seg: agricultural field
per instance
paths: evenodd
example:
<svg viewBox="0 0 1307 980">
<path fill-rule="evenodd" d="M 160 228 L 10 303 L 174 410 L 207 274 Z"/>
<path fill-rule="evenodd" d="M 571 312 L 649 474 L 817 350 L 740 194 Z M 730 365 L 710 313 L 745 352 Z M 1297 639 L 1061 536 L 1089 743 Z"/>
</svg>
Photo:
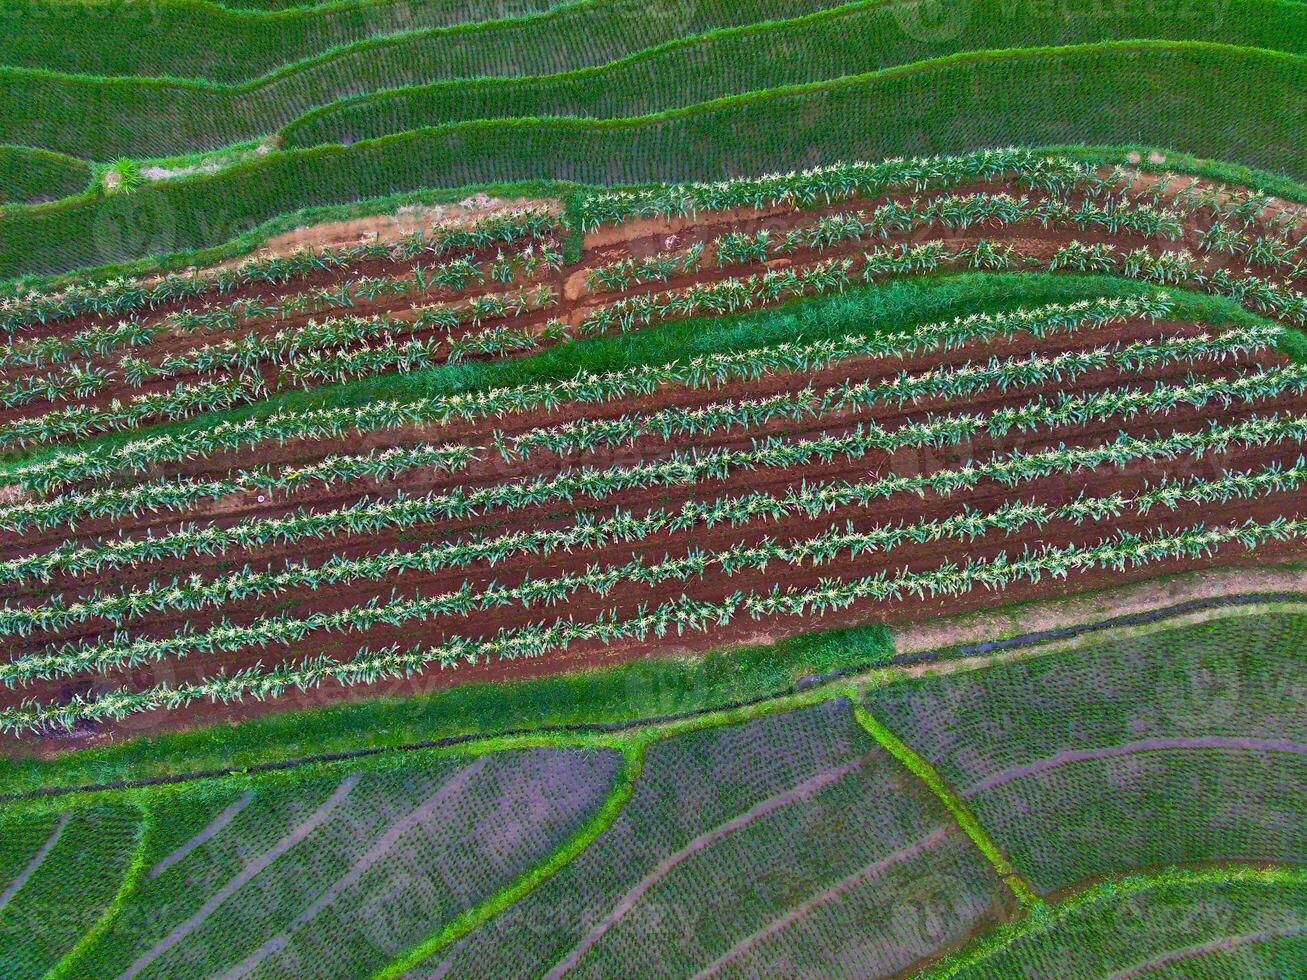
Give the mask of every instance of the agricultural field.
<svg viewBox="0 0 1307 980">
<path fill-rule="evenodd" d="M 1307 685 L 1307 6 L 1296 0 L 1073 8 L 995 0 L 500 0 L 0 0 L 0 941 L 0 977 L 1168 977 L 1307 975 Z"/>
</svg>

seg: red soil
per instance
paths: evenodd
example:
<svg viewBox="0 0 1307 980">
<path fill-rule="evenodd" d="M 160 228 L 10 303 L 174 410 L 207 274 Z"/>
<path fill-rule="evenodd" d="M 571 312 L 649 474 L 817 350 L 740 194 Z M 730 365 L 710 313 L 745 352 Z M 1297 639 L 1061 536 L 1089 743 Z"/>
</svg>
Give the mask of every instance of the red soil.
<svg viewBox="0 0 1307 980">
<path fill-rule="evenodd" d="M 0 708 L 34 697 L 56 700 L 123 685 L 139 688 L 323 653 L 345 659 L 360 646 L 434 644 L 451 635 L 476 636 L 563 616 L 585 621 L 613 608 L 623 616 L 682 594 L 717 601 L 740 590 L 814 586 L 822 579 L 935 568 L 942 563 L 1020 553 L 1023 548 L 1095 541 L 1112 533 L 1307 514 L 1307 500 L 1290 493 L 1124 516 L 1103 527 L 1055 522 L 1014 534 L 989 533 L 973 541 L 915 543 L 821 565 L 785 566 L 651 586 L 623 587 L 603 596 L 580 591 L 558 606 L 502 606 L 452 621 L 449 617 L 357 633 L 313 635 L 293 649 L 274 648 L 189 657 L 130 670 L 44 682 L 0 693 Z M 651 562 L 697 549 L 709 552 L 740 543 L 801 540 L 837 525 L 870 527 L 946 517 L 967 506 L 985 513 L 1010 500 L 1065 503 L 1079 495 L 1137 491 L 1164 476 L 1206 476 L 1296 459 L 1302 447 L 1288 444 L 1031 481 L 1014 490 L 992 482 L 944 497 L 899 495 L 865 508 L 844 507 L 816 517 L 722 525 L 556 555 L 515 557 L 498 564 L 387 576 L 301 594 L 276 594 L 186 614 L 167 611 L 123 625 L 135 637 L 161 637 L 226 621 L 241 624 L 281 610 L 299 616 L 400 596 L 441 594 L 465 583 L 502 586 L 642 558 Z M 756 490 L 779 492 L 806 482 L 867 479 L 890 473 L 927 473 L 999 451 L 1103 443 L 1122 430 L 1141 435 L 1202 428 L 1208 421 L 1276 411 L 1307 411 L 1307 398 L 1284 397 L 1261 404 L 1187 408 L 1113 424 L 1091 423 L 919 451 L 882 452 L 790 469 L 737 470 L 724 478 L 489 514 L 365 536 L 345 535 L 244 552 L 239 550 L 0 588 L 0 601 L 19 606 L 196 574 L 208 578 L 246 565 L 274 568 L 287 561 L 321 562 L 333 555 L 364 555 L 482 531 L 493 533 L 568 525 L 579 512 L 609 515 L 618 507 L 637 513 Z M 509 466 L 495 454 L 454 475 L 415 471 L 383 484 L 361 480 L 281 494 L 246 494 L 201 505 L 182 513 L 166 511 L 27 533 L 0 532 L 0 559 L 45 551 L 62 542 L 162 533 L 191 522 L 222 525 L 304 509 L 327 510 L 366 497 L 479 486 L 552 473 L 577 465 L 598 467 L 664 458 L 672 449 L 746 447 L 760 436 L 843 432 L 865 420 L 891 428 L 941 410 L 982 413 L 1068 388 L 1083 392 L 1183 378 L 1190 369 L 1182 365 L 1147 371 L 1090 373 L 1070 385 L 1014 390 L 952 403 L 939 399 L 665 442 L 657 437 L 561 458 L 542 451 Z M 599 647 L 591 642 L 539 659 L 430 670 L 407 680 L 290 694 L 275 702 L 200 705 L 172 714 L 154 712 L 46 743 L 63 747 L 149 731 L 383 694 L 411 694 L 459 683 L 582 669 L 642 656 L 661 656 L 778 638 L 808 629 L 879 620 L 901 622 L 992 604 L 996 596 L 982 590 L 957 597 L 860 604 L 823 618 L 774 617 L 677 637 Z M 701 389 L 668 386 L 647 397 L 513 415 L 493 422 L 506 436 L 578 419 L 613 417 L 670 405 L 692 406 L 866 379 L 1036 350 L 1049 354 L 1121 341 L 1194 333 L 1194 324 L 1130 322 L 1097 330 L 968 346 L 938 355 L 844 362 L 829 369 Z M 335 453 L 430 441 L 485 445 L 490 425 L 480 421 L 382 432 L 329 443 L 302 440 L 163 467 L 153 475 L 216 476 L 250 465 L 308 462 Z M 724 214 L 702 222 L 636 222 L 587 237 L 584 267 L 712 238 L 726 230 L 791 227 L 812 220 L 812 212 L 777 211 Z M 1300 546 L 1267 546 L 1251 557 L 1235 544 L 1200 562 L 1163 562 L 1137 569 L 1076 574 L 1070 580 L 1015 584 L 1002 593 L 1004 602 L 1075 591 L 1192 568 L 1302 554 Z M 1109 240 L 1089 234 L 1017 226 L 996 230 L 974 228 L 949 240 L 1005 239 L 1045 257 L 1067 239 Z M 92 621 L 41 635 L 4 639 L 10 658 L 29 655 L 56 641 L 108 639 L 112 626 Z M 573 296 L 557 308 L 502 321 L 527 326 L 554 314 L 577 320 L 590 307 L 615 296 L 593 297 L 576 288 L 577 269 L 550 277 L 560 292 L 570 279 Z M 629 295 L 749 274 L 758 268 L 733 267 L 632 289 Z M 796 265 L 863 250 L 865 242 L 791 257 Z M 1197 369 L 1207 377 L 1238 373 L 1253 365 L 1231 362 Z M 1113 240 L 1128 247 L 1160 245 L 1124 235 Z M 175 338 L 156 349 L 183 349 L 197 338 Z M 843 202 L 822 210 L 847 210 L 875 202 Z M 50 329 L 70 331 L 86 324 L 69 320 Z M 398 271 L 379 262 L 368 274 Z M 36 405 L 0 419 L 44 409 Z"/>
</svg>

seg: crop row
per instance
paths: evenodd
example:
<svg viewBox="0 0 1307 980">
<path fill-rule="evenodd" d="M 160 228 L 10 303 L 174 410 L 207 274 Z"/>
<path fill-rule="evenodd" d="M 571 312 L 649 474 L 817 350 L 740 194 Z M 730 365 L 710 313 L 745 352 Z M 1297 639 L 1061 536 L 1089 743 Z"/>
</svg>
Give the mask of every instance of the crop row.
<svg viewBox="0 0 1307 980">
<path fill-rule="evenodd" d="M 166 391 L 134 395 L 126 401 L 115 399 L 102 408 L 74 405 L 15 420 L 0 426 L 0 447 L 17 447 L 122 430 L 159 418 L 174 420 L 263 398 L 272 390 L 401 369 L 419 370 L 444 362 L 449 344 L 443 339 L 400 342 L 388 330 L 410 331 L 455 323 L 479 323 L 483 317 L 511 315 L 552 303 L 556 294 L 545 286 L 508 294 L 492 294 L 458 307 L 436 305 L 422 309 L 414 321 L 381 317 L 336 319 L 263 338 L 252 337 L 172 356 L 162 368 L 134 358 L 127 360 L 124 369 L 133 384 L 187 370 L 228 365 L 242 373 L 226 381 L 183 382 Z M 351 334 L 376 338 L 371 346 L 337 354 L 319 349 L 324 336 Z M 281 375 L 269 386 L 256 371 L 269 362 L 282 364 Z M 88 394 L 109 383 L 114 376 L 107 372 L 94 372 Z M 15 399 L 25 398 L 26 382 L 12 382 L 9 392 Z M 78 380 L 87 376 L 78 371 L 70 376 Z M 51 394 L 63 386 L 55 381 Z"/>
<path fill-rule="evenodd" d="M 636 218 L 679 218 L 746 208 L 806 207 L 856 197 L 874 197 L 895 190 L 921 191 L 1010 178 L 1031 189 L 1054 194 L 1097 182 L 1093 169 L 1060 157 L 1044 157 L 1023 148 L 978 151 L 967 155 L 926 157 L 870 163 L 841 163 L 792 173 L 707 183 L 673 184 L 637 191 L 618 191 L 586 195 L 573 204 L 572 219 L 584 232 Z"/>
<path fill-rule="evenodd" d="M 949 540 L 971 541 L 994 530 L 1008 535 L 1059 520 L 1078 525 L 1112 518 L 1133 507 L 1135 498 L 1117 493 L 1107 497 L 1084 496 L 1059 508 L 1031 502 L 1006 502 L 988 514 L 968 508 L 947 518 L 857 529 L 851 524 L 835 524 L 812 537 L 781 543 L 770 537 L 755 544 L 738 544 L 716 553 L 693 548 L 687 554 L 654 562 L 637 557 L 619 565 L 590 566 L 583 572 L 566 572 L 546 578 L 527 578 L 517 586 L 490 584 L 479 590 L 466 580 L 452 592 L 368 602 L 331 612 L 314 612 L 303 618 L 277 612 L 238 626 L 226 621 L 196 632 L 187 627 L 169 637 L 144 639 L 118 634 L 102 642 L 61 644 L 0 664 L 0 681 L 11 686 L 89 671 L 115 670 L 201 653 L 235 652 L 251 647 L 297 644 L 318 633 L 363 632 L 377 625 L 398 626 L 445 616 L 464 616 L 509 605 L 557 604 L 582 591 L 602 597 L 624 586 L 650 587 L 669 582 L 702 578 L 717 571 L 728 577 L 747 570 L 762 570 L 773 564 L 818 565 L 844 558 L 851 561 L 871 552 L 889 553 L 901 545 Z M 1149 509 L 1298 489 L 1307 479 L 1307 469 L 1296 467 L 1289 471 L 1241 474 L 1231 482 L 1199 480 L 1178 484 L 1165 483 L 1137 495 Z"/>
<path fill-rule="evenodd" d="M 189 432 L 141 438 L 109 450 L 61 452 L 46 460 L 17 467 L 13 477 L 20 486 L 40 491 L 106 477 L 121 470 L 141 472 L 159 464 L 292 439 L 327 439 L 413 425 L 493 418 L 504 414 L 549 409 L 568 403 L 591 404 L 647 395 L 666 383 L 705 388 L 735 380 L 753 380 L 772 373 L 818 370 L 852 358 L 887 358 L 954 349 L 964 344 L 1027 334 L 1040 337 L 1121 322 L 1134 316 L 1155 318 L 1168 315 L 1173 305 L 1165 294 L 1104 298 L 989 314 L 980 314 L 866 337 L 849 335 L 833 339 L 779 344 L 731 353 L 705 355 L 600 374 L 582 371 L 570 379 L 398 402 L 378 401 L 362 406 L 278 412 L 237 422 L 225 421 Z"/>
<path fill-rule="evenodd" d="M 1126 370 L 1162 364 L 1221 362 L 1232 356 L 1248 356 L 1273 349 L 1280 335 L 1279 327 L 1258 326 L 1232 329 L 1214 337 L 1205 333 L 1189 337 L 1115 344 L 1048 356 L 1037 354 L 933 368 L 921 373 L 902 371 L 883 381 L 846 382 L 820 393 L 810 387 L 764 399 L 726 401 L 695 408 L 673 408 L 606 421 L 602 420 L 535 428 L 508 440 L 497 431 L 491 441 L 507 459 L 541 449 L 562 453 L 630 439 L 652 432 L 666 439 L 677 433 L 701 435 L 723 427 L 755 426 L 777 418 L 815 417 L 852 407 L 905 403 L 931 397 L 959 398 L 992 390 L 1005 391 L 1052 382 L 1069 384 L 1087 372 L 1107 368 Z M 281 469 L 262 467 L 214 480 L 161 480 L 74 493 L 0 508 L 0 529 L 19 531 L 69 525 L 82 518 L 119 517 L 149 510 L 182 509 L 194 503 L 252 490 L 289 491 L 313 483 L 327 484 L 362 477 L 385 480 L 411 469 L 433 467 L 451 473 L 479 457 L 474 447 L 420 445 L 329 457 L 319 463 Z"/>
<path fill-rule="evenodd" d="M 445 255 L 460 251 L 474 252 L 484 248 L 553 235 L 557 226 L 553 215 L 538 209 L 526 209 L 480 219 L 470 228 L 440 226 L 408 235 L 393 244 L 375 241 L 348 247 L 299 250 L 289 254 L 254 258 L 231 266 L 195 274 L 170 274 L 154 280 L 119 278 L 100 284 L 76 284 L 53 294 L 32 290 L 0 300 L 0 332 L 11 334 L 30 324 L 42 324 L 86 314 L 107 317 L 184 301 L 212 292 L 225 293 L 257 285 L 277 285 L 372 259 L 407 261 L 424 254 Z"/>
<path fill-rule="evenodd" d="M 905 205 L 892 200 L 866 212 L 848 212 L 822 216 L 813 224 L 792 229 L 780 235 L 766 229 L 750 234 L 732 231 L 714 240 L 713 247 L 719 266 L 762 261 L 804 249 L 823 249 L 839 242 L 888 237 L 932 225 L 962 231 L 981 224 L 1007 225 L 1028 221 L 1044 226 L 1072 226 L 1079 230 L 1098 229 L 1114 234 L 1126 232 L 1173 240 L 1183 236 L 1184 226 L 1177 211 L 1117 202 L 1103 204 L 1087 199 L 1074 206 L 1061 200 L 1032 200 L 1000 193 L 978 192 L 959 195 L 944 195 L 924 202 L 912 201 Z"/>
<path fill-rule="evenodd" d="M 278 319 L 356 307 L 359 302 L 404 295 L 422 295 L 434 289 L 463 290 L 474 284 L 508 283 L 519 277 L 529 279 L 540 267 L 561 268 L 562 255 L 546 240 L 537 252 L 533 243 L 519 253 L 499 253 L 484 266 L 464 257 L 432 266 L 418 264 L 405 274 L 361 276 L 323 287 L 262 299 L 255 297 L 236 300 L 228 304 L 175 311 L 155 320 L 123 320 L 113 325 L 96 325 L 70 335 L 29 338 L 13 341 L 0 352 L 0 367 L 19 366 L 32 368 L 67 364 L 78 357 L 105 356 L 118 347 L 143 348 L 164 335 L 229 333 L 259 320 Z M 452 307 L 446 324 L 451 327 L 459 322 Z M 482 300 L 472 299 L 472 307 Z"/>
<path fill-rule="evenodd" d="M 1104 195 L 1112 194 L 1158 206 L 1164 201 L 1186 213 L 1207 215 L 1217 222 L 1237 224 L 1245 228 L 1257 224 L 1273 228 L 1283 228 L 1297 224 L 1304 215 L 1300 208 L 1288 207 L 1265 192 L 1243 187 L 1232 187 L 1216 182 L 1200 181 L 1168 172 L 1161 174 L 1150 180 L 1136 168 L 1118 164 L 1098 182 L 1097 193 Z M 1307 242 L 1307 235 L 1301 235 L 1298 243 Z M 1176 181 L 1181 181 L 1183 186 L 1175 187 Z"/>
<path fill-rule="evenodd" d="M 1146 249 L 1122 251 L 1107 243 L 1087 244 L 1075 240 L 1058 249 L 1049 267 L 1084 272 L 1109 272 L 1161 285 L 1193 285 L 1210 292 L 1226 296 L 1253 310 L 1298 325 L 1307 324 L 1307 296 L 1293 289 L 1253 275 L 1240 275 L 1223 268 L 1209 268 L 1187 251 L 1165 251 L 1155 254 Z"/>
<path fill-rule="evenodd" d="M 844 382 L 820 392 L 811 387 L 758 399 L 721 402 L 695 407 L 672 407 L 610 419 L 588 419 L 533 430 L 495 443 L 508 460 L 540 450 L 562 454 L 624 443 L 651 434 L 668 440 L 676 436 L 705 436 L 726 429 L 752 427 L 780 419 L 819 418 L 834 413 L 931 398 L 956 399 L 995 390 L 1007 391 L 1054 382 L 1070 383 L 1089 371 L 1112 367 L 1127 370 L 1149 366 L 1223 360 L 1233 354 L 1247 355 L 1272 349 L 1278 332 L 1258 327 L 1246 334 L 1241 330 L 1213 339 L 1206 335 L 1178 340 L 1108 346 L 1047 357 L 1037 354 L 951 368 L 941 367 L 917 374 L 902 372 L 887 380 Z M 1077 402 L 1074 395 L 1059 396 L 1057 412 L 1065 411 Z"/>
<path fill-rule="evenodd" d="M 620 512 L 604 519 L 582 518 L 566 529 L 511 532 L 453 542 L 425 542 L 411 550 L 396 549 L 360 557 L 334 556 L 319 566 L 296 561 L 274 570 L 243 569 L 206 582 L 196 576 L 114 592 L 100 592 L 69 602 L 58 596 L 38 606 L 0 608 L 0 635 L 24 635 L 99 618 L 117 624 L 166 611 L 190 611 L 299 590 L 313 591 L 408 571 L 432 572 L 488 560 L 492 564 L 514 555 L 547 555 L 619 542 L 638 542 L 658 532 L 692 531 L 728 521 L 737 526 L 757 519 L 778 520 L 801 515 L 815 516 L 851 502 L 866 504 L 885 498 L 901 478 L 894 476 L 854 483 L 839 481 L 803 485 L 776 495 L 757 490 L 711 502 L 689 501 L 676 511 L 657 509 L 639 516 Z M 887 550 L 902 543 L 974 537 L 995 529 L 1011 534 L 1031 523 L 1041 527 L 1054 519 L 1079 523 L 1112 519 L 1130 509 L 1145 514 L 1158 507 L 1173 509 L 1195 502 L 1225 504 L 1232 500 L 1304 489 L 1307 484 L 1307 457 L 1286 468 L 1275 462 L 1251 471 L 1229 471 L 1217 478 L 1164 479 L 1137 494 L 1116 493 L 1097 497 L 1082 493 L 1075 501 L 1056 507 L 1020 502 L 1005 504 L 987 515 L 964 506 L 961 513 L 944 520 L 903 522 L 862 531 L 831 531 L 805 542 L 781 545 L 771 540 L 752 546 L 739 545 L 715 555 L 704 567 L 716 565 L 729 575 L 742 568 L 764 567 L 771 561 L 791 563 L 832 561 L 845 548 L 852 559 L 871 549 Z M 52 661 L 24 658 L 0 669 L 0 679 L 20 682 L 46 676 Z M 557 580 L 600 592 L 618 584 L 611 571 Z M 535 581 L 519 595 L 533 600 L 558 594 Z M 1026 458 L 1027 473 L 1038 473 L 1039 453 Z M 509 590 L 500 590 L 509 602 Z"/>
<path fill-rule="evenodd" d="M 299 512 L 284 516 L 220 526 L 187 527 L 159 536 L 111 539 L 85 547 L 69 541 L 49 551 L 0 561 L 0 581 L 18 581 L 28 578 L 136 565 L 144 561 L 180 558 L 190 553 L 210 554 L 232 547 L 256 547 L 337 533 L 374 533 L 382 528 L 464 517 L 491 509 L 519 509 L 550 502 L 568 502 L 581 495 L 598 499 L 627 490 L 680 485 L 722 478 L 737 469 L 802 466 L 815 459 L 826 463 L 840 455 L 852 460 L 874 452 L 962 443 L 981 433 L 996 433 L 1138 413 L 1153 403 L 1162 409 L 1184 402 L 1196 406 L 1238 397 L 1248 401 L 1286 390 L 1303 390 L 1307 383 L 1307 365 L 1265 372 L 1261 378 L 1215 379 L 1138 391 L 1122 389 L 1085 398 L 1070 397 L 1051 404 L 1039 399 L 1015 408 L 1005 407 L 987 416 L 973 413 L 935 415 L 888 430 L 867 422 L 837 436 L 828 433 L 793 441 L 776 438 L 756 441 L 751 448 L 672 452 L 666 459 L 598 470 L 587 468 L 471 489 L 461 487 L 424 497 L 361 501 L 333 511 Z M 1280 431 L 1295 430 L 1292 419 Z"/>
<path fill-rule="evenodd" d="M 824 580 L 812 588 L 774 586 L 766 591 L 739 591 L 717 603 L 682 596 L 622 619 L 614 610 L 582 623 L 570 618 L 515 628 L 503 628 L 487 638 L 452 637 L 435 646 L 422 645 L 402 652 L 395 646 L 378 651 L 364 649 L 348 662 L 320 657 L 267 669 L 257 666 L 229 675 L 216 675 L 195 683 L 161 684 L 139 692 L 124 688 L 90 696 L 77 695 L 63 703 L 27 702 L 0 712 L 0 732 L 40 731 L 124 717 L 151 709 L 177 709 L 203 699 L 222 701 L 276 697 L 293 688 L 306 689 L 331 679 L 343 684 L 371 683 L 385 678 L 405 676 L 434 664 L 444 667 L 493 660 L 543 656 L 579 642 L 614 643 L 724 627 L 742 614 L 756 619 L 776 615 L 799 616 L 834 612 L 859 602 L 960 595 L 980 587 L 999 591 L 1018 581 L 1040 582 L 1045 577 L 1063 578 L 1074 571 L 1101 569 L 1122 570 L 1168 559 L 1201 559 L 1234 542 L 1248 550 L 1269 542 L 1294 539 L 1307 534 L 1307 518 L 1219 525 L 1199 524 L 1179 530 L 1142 535 L 1119 532 L 1094 544 L 1027 548 L 1018 556 L 948 563 L 925 572 L 879 573 L 846 581 Z"/>
<path fill-rule="evenodd" d="M 451 444 L 384 448 L 360 454 L 333 454 L 313 463 L 286 468 L 265 466 L 239 472 L 230 478 L 210 480 L 171 479 L 96 490 L 0 508 L 0 527 L 17 532 L 72 524 L 80 518 L 119 517 L 146 511 L 181 510 L 200 502 L 251 491 L 290 491 L 314 484 L 326 485 L 356 479 L 387 480 L 417 468 L 449 473 L 456 472 L 479 458 L 474 447 Z"/>
</svg>

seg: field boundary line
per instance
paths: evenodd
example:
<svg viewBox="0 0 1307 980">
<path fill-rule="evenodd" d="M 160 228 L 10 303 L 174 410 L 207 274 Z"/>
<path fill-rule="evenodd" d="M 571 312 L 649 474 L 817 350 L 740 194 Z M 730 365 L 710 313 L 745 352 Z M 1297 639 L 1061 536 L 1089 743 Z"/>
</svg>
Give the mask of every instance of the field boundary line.
<svg viewBox="0 0 1307 980">
<path fill-rule="evenodd" d="M 70 811 L 65 811 L 57 816 L 55 825 L 45 839 L 14 878 L 8 884 L 0 895 L 0 910 L 4 909 L 14 897 L 19 893 L 56 845 L 72 815 Z"/>
<path fill-rule="evenodd" d="M 513 905 L 555 874 L 583 852 L 614 823 L 633 794 L 644 763 L 645 748 L 652 739 L 634 739 L 622 746 L 624 766 L 612 790 L 595 815 L 575 834 L 542 863 L 528 870 L 484 901 L 466 910 L 435 933 L 400 955 L 374 974 L 372 980 L 395 980 L 447 947 L 463 938 L 502 911 Z"/>
<path fill-rule="evenodd" d="M 618 735 L 643 729 L 674 728 L 720 715 L 729 715 L 773 703 L 783 710 L 785 702 L 830 684 L 830 692 L 816 701 L 849 693 L 838 682 L 856 681 L 862 676 L 895 668 L 924 667 L 972 658 L 969 669 L 979 666 L 979 660 L 1002 662 L 1004 652 L 1019 648 L 1039 648 L 1054 641 L 1156 623 L 1207 610 L 1229 608 L 1256 614 L 1256 606 L 1288 606 L 1293 611 L 1307 611 L 1307 596 L 1293 591 L 1206 597 L 1173 605 L 1054 629 L 1032 632 L 999 640 L 947 646 L 850 665 L 822 674 L 802 678 L 787 688 L 752 698 L 690 711 L 607 722 L 574 723 L 449 736 L 401 744 L 325 753 L 222 769 L 208 769 L 92 784 L 73 784 L 0 794 L 0 803 L 38 800 L 67 795 L 137 789 L 203 780 L 281 771 L 305 766 L 353 760 L 400 752 L 411 752 L 508 740 L 583 735 Z"/>
<path fill-rule="evenodd" d="M 1307 866 L 1288 864 L 1257 866 L 1234 861 L 1213 866 L 1173 865 L 1158 871 L 1118 875 L 1103 879 L 1091 879 L 1074 887 L 1071 894 L 1059 901 L 1043 906 L 1037 913 L 1026 915 L 996 926 L 963 949 L 918 972 L 917 977 L 946 980 L 977 965 L 999 950 L 1035 932 L 1053 927 L 1082 906 L 1101 901 L 1116 901 L 1158 887 L 1199 885 L 1209 883 L 1255 882 L 1262 884 L 1307 884 Z"/>
<path fill-rule="evenodd" d="M 1002 880 L 1015 895 L 1022 906 L 1028 909 L 1037 909 L 1044 903 L 998 845 L 988 834 L 963 799 L 928 761 L 909 747 L 859 703 L 854 703 L 853 712 L 855 720 L 878 743 L 923 782 L 949 811 L 963 831 L 987 859 Z"/>
<path fill-rule="evenodd" d="M 136 847 L 130 864 L 124 874 L 120 886 L 113 899 L 93 924 L 44 976 L 42 980 L 59 980 L 63 978 L 76 976 L 76 964 L 99 940 L 110 927 L 127 901 L 135 892 L 145 874 L 145 859 L 150 837 L 154 827 L 147 807 L 140 807 Z"/>
</svg>

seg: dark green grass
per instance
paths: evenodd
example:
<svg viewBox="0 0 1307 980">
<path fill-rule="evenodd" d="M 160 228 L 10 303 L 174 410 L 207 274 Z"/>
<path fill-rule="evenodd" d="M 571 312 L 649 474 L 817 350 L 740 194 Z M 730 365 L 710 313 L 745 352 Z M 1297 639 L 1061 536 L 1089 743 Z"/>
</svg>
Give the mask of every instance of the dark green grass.
<svg viewBox="0 0 1307 980">
<path fill-rule="evenodd" d="M 277 131 L 285 146 L 346 143 L 460 120 L 552 116 L 599 118 L 637 116 L 747 92 L 887 69 L 961 53 L 1142 39 L 1214 42 L 1295 54 L 1307 53 L 1307 6 L 1287 0 L 1238 0 L 1219 17 L 1184 16 L 1138 0 L 1126 0 L 1110 18 L 1020 17 L 1006 0 L 977 0 L 944 22 L 915 28 L 916 4 L 871 0 L 835 7 L 827 0 L 759 5 L 710 3 L 684 18 L 661 17 L 653 7 L 625 11 L 620 34 L 600 43 L 608 21 L 586 22 L 583 40 L 574 37 L 552 50 L 542 38 L 529 53 L 515 50 L 524 38 L 520 29 L 497 47 L 468 42 L 494 28 L 366 45 L 366 57 L 344 51 L 281 68 L 259 79 L 234 85 L 141 78 L 100 78 L 11 70 L 6 80 L 13 96 L 0 105 L 0 140 L 43 147 L 103 162 L 120 156 L 167 157 L 256 140 Z"/>
<path fill-rule="evenodd" d="M 663 180 L 713 179 L 848 159 L 965 151 L 987 146 L 1150 143 L 1300 178 L 1307 176 L 1307 142 L 1301 139 L 1307 114 L 1307 59 L 1252 49 L 1168 42 L 1124 42 L 1066 48 L 972 54 L 889 72 L 752 93 L 652 115 L 606 120 L 566 119 L 483 120 L 413 131 L 363 143 L 278 152 L 211 174 L 166 181 L 107 198 L 88 195 L 13 211 L 0 244 L 0 277 L 45 274 L 215 245 L 248 231 L 282 212 L 429 187 L 543 179 L 619 184 Z"/>
<path fill-rule="evenodd" d="M 613 117 L 641 115 L 749 91 L 812 82 L 881 69 L 928 70 L 921 62 L 961 53 L 1047 47 L 1144 38 L 1178 41 L 1206 41 L 1299 54 L 1307 53 L 1307 7 L 1297 3 L 1246 3 L 1218 18 L 1166 16 L 1151 4 L 1126 3 L 1110 18 L 1021 18 L 1005 0 L 981 0 L 964 6 L 965 26 L 953 31 L 953 20 L 939 25 L 940 30 L 908 32 L 916 5 L 872 0 L 788 21 L 751 25 L 680 40 L 606 65 L 544 77 L 453 80 L 371 93 L 326 104 L 285 126 L 280 134 L 287 147 L 333 142 L 348 143 L 426 126 L 478 118 L 558 116 Z"/>
<path fill-rule="evenodd" d="M 1019 921 L 980 938 L 966 953 L 945 961 L 935 975 L 962 978 L 1006 978 L 1021 975 L 1073 977 L 1106 976 L 1207 944 L 1265 933 L 1281 933 L 1301 927 L 1301 911 L 1307 901 L 1307 882 L 1300 871 L 1213 868 L 1202 871 L 1171 871 L 1148 877 L 1132 877 L 1103 883 L 1080 894 L 1045 915 Z M 1307 937 L 1299 936 L 1231 943 L 1232 948 L 1204 957 L 1182 957 L 1146 976 L 1203 977 L 1300 976 L 1307 961 Z M 1255 968 L 1252 973 L 1240 968 L 1240 963 Z"/>
<path fill-rule="evenodd" d="M 679 357 L 734 351 L 778 342 L 902 330 L 918 324 L 974 313 L 1096 297 L 1139 294 L 1155 287 L 1113 277 L 1063 274 L 964 273 L 902 280 L 856 287 L 840 295 L 798 300 L 774 308 L 727 317 L 699 317 L 663 324 L 626 334 L 567 342 L 530 356 L 446 365 L 428 371 L 396 374 L 281 394 L 250 406 L 179 422 L 53 447 L 45 447 L 0 458 L 0 483 L 14 463 L 40 460 L 56 452 L 114 446 L 141 436 L 203 429 L 223 419 L 238 420 L 284 410 L 359 405 L 378 400 L 404 400 L 569 378 L 583 370 L 600 372 L 666 362 Z M 1172 290 L 1178 319 L 1244 324 L 1261 321 L 1229 300 Z"/>
<path fill-rule="evenodd" d="M 577 6 L 564 0 L 514 0 L 502 3 L 471 4 L 464 0 L 428 0 L 419 4 L 402 0 L 335 0 L 306 9 L 240 10 L 247 3 L 215 3 L 204 0 L 154 0 L 150 2 L 66 3 L 59 0 L 6 0 L 0 7 L 0 64 L 59 72 L 95 75 L 140 75 L 204 78 L 230 82 L 261 75 L 287 63 L 319 55 L 336 48 L 404 32 L 443 27 L 456 37 L 475 32 L 490 20 L 500 38 L 522 30 L 520 19 L 502 20 L 508 13 L 533 14 L 559 6 Z"/>
<path fill-rule="evenodd" d="M 0 145 L 0 206 L 35 203 L 53 200 L 84 192 L 92 178 L 91 168 L 81 160 L 61 154 L 22 146 Z"/>
</svg>

